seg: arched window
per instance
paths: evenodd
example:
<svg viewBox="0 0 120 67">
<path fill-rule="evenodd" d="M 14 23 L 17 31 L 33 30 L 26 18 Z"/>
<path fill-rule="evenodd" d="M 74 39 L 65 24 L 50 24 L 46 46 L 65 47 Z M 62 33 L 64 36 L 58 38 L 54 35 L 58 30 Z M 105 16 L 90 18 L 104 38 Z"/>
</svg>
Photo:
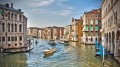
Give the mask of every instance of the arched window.
<svg viewBox="0 0 120 67">
<path fill-rule="evenodd" d="M 10 13 L 8 11 L 8 20 L 10 20 Z"/>
<path fill-rule="evenodd" d="M 15 46 L 17 46 L 17 43 L 15 43 Z"/>
<path fill-rule="evenodd" d="M 15 14 L 15 21 L 17 21 L 17 14 Z"/>
<path fill-rule="evenodd" d="M 86 38 L 86 41 L 88 41 L 88 38 Z"/>
<path fill-rule="evenodd" d="M 15 24 L 15 32 L 17 32 L 17 24 Z"/>
<path fill-rule="evenodd" d="M 95 41 L 97 41 L 97 38 L 95 38 Z"/>
<path fill-rule="evenodd" d="M 93 41 L 93 38 L 91 36 L 91 41 Z"/>
<path fill-rule="evenodd" d="M 6 24 L 2 23 L 2 32 L 6 31 L 5 30 L 5 25 Z"/>
<path fill-rule="evenodd" d="M 19 32 L 22 32 L 22 25 L 20 23 L 19 28 Z"/>
<path fill-rule="evenodd" d="M 13 12 L 11 15 L 11 19 L 13 20 Z"/>
<path fill-rule="evenodd" d="M 8 46 L 11 46 L 11 44 L 8 44 Z"/>
<path fill-rule="evenodd" d="M 17 41 L 17 36 L 15 36 L 15 41 Z"/>
<path fill-rule="evenodd" d="M 19 21 L 21 21 L 21 14 L 19 17 Z"/>
<path fill-rule="evenodd" d="M 8 23 L 8 32 L 10 32 L 10 23 Z"/>
<path fill-rule="evenodd" d="M 13 28 L 14 30 L 13 25 L 13 24 L 11 24 L 11 32 L 13 32 Z"/>
</svg>

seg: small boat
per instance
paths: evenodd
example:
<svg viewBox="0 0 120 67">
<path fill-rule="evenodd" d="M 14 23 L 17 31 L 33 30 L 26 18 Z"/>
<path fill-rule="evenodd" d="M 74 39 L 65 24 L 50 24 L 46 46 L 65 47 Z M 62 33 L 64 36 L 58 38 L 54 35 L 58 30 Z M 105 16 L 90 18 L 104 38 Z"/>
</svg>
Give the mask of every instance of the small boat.
<svg viewBox="0 0 120 67">
<path fill-rule="evenodd" d="M 50 40 L 48 43 L 51 45 L 55 46 L 56 45 L 55 40 Z"/>
<path fill-rule="evenodd" d="M 56 50 L 56 48 L 50 48 L 52 49 L 44 50 L 44 54 L 45 56 L 49 56 L 53 54 Z"/>
<path fill-rule="evenodd" d="M 65 39 L 60 39 L 60 41 L 59 42 L 63 44 L 69 44 L 69 40 Z"/>
</svg>

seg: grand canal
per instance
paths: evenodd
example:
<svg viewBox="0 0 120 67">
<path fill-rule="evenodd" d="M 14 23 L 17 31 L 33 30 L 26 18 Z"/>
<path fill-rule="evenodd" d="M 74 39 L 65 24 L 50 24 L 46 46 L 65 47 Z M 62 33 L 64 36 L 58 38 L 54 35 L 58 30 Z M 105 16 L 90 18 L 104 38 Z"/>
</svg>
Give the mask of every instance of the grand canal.
<svg viewBox="0 0 120 67">
<path fill-rule="evenodd" d="M 48 44 L 47 40 L 39 40 L 41 39 L 37 40 L 38 42 L 38 44 L 33 43 L 34 48 L 31 52 L 27 53 L 10 54 L 0 54 L 0 67 L 103 67 L 101 59 L 99 58 L 101 57 L 95 57 L 95 52 L 94 45 L 84 45 L 80 44 L 77 42 L 71 42 L 70 45 L 66 45 L 60 44 L 58 41 L 56 46 L 52 46 Z M 119 64 L 112 58 L 113 59 L 109 58 L 105 60 L 105 65 L 104 67 L 120 67 L 120 64 Z M 50 48 L 55 48 L 57 49 L 55 53 L 52 55 L 48 57 L 44 57 L 44 51 L 45 49 L 49 49 Z M 35 41 L 36 40 L 32 41 L 35 42 Z"/>
</svg>

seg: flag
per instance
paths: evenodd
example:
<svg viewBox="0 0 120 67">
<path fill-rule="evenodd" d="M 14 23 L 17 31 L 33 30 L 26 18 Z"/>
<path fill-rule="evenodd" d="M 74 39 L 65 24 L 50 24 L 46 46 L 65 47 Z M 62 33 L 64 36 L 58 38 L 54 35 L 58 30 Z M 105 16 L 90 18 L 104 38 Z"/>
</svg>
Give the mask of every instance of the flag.
<svg viewBox="0 0 120 67">
<path fill-rule="evenodd" d="M 5 11 L 4 10 L 0 10 L 0 14 L 3 15 L 5 14 Z"/>
</svg>

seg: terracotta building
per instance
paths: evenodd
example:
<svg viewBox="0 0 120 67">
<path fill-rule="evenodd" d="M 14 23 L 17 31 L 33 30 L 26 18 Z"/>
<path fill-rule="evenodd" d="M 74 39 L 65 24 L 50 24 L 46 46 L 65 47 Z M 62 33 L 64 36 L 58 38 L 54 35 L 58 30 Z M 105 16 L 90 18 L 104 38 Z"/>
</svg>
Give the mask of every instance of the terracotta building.
<svg viewBox="0 0 120 67">
<path fill-rule="evenodd" d="M 100 33 L 99 29 L 100 30 L 101 29 L 100 22 L 101 24 L 101 19 L 100 21 L 101 15 L 100 17 L 101 13 L 101 10 L 99 9 L 95 9 L 97 10 L 88 11 L 90 12 L 85 12 L 83 16 L 83 42 L 86 44 L 95 44 L 95 41 L 98 41 L 99 37 L 98 36 Z"/>
</svg>

